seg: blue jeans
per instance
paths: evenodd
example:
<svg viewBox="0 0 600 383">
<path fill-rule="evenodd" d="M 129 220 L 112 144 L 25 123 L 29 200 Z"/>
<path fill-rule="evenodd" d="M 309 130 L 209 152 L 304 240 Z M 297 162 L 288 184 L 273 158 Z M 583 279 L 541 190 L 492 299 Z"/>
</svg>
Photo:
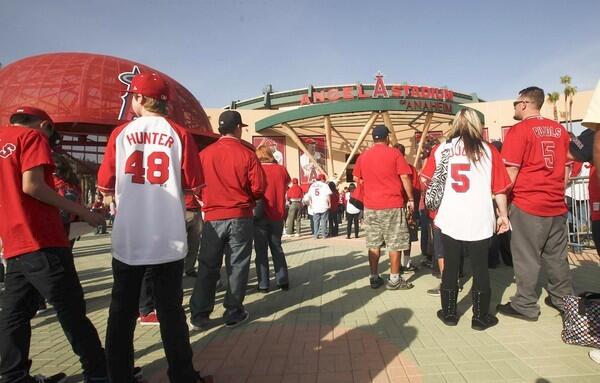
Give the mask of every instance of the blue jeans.
<svg viewBox="0 0 600 383">
<path fill-rule="evenodd" d="M 318 236 L 321 230 L 323 238 L 327 237 L 329 233 L 328 232 L 328 223 L 329 211 L 325 211 L 324 213 L 314 213 L 313 216 L 314 228 L 313 237 L 316 239 Z"/>
<path fill-rule="evenodd" d="M 275 272 L 277 285 L 280 286 L 289 284 L 288 275 L 288 269 L 284 252 L 282 248 L 281 240 L 283 229 L 283 220 L 277 221 L 273 221 L 265 219 L 259 219 L 254 221 L 254 243 L 256 256 L 255 261 L 256 270 L 258 282 L 258 287 L 262 289 L 269 289 L 269 267 L 268 250 L 270 249 Z"/>
<path fill-rule="evenodd" d="M 207 318 L 214 309 L 216 289 L 217 282 L 220 278 L 220 272 L 224 255 L 228 279 L 227 288 L 224 300 L 225 314 L 226 319 L 239 315 L 244 311 L 243 301 L 245 297 L 249 274 L 253 237 L 253 217 L 247 217 L 205 222 L 201 240 L 198 274 L 190 301 L 190 308 L 193 323 L 198 323 Z"/>
</svg>

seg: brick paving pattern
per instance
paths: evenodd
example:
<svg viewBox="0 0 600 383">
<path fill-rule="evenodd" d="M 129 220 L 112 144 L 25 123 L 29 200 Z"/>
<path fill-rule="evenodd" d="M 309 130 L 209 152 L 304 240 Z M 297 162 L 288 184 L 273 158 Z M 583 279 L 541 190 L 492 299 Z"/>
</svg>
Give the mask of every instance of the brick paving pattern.
<svg viewBox="0 0 600 383">
<path fill-rule="evenodd" d="M 367 259 L 363 238 L 347 240 L 343 237 L 315 240 L 305 237 L 288 239 L 283 243 L 290 269 L 291 287 L 289 291 L 276 291 L 273 280 L 269 294 L 257 293 L 255 273 L 252 269 L 246 305 L 251 317 L 248 324 L 235 329 L 224 328 L 221 323 L 223 291 L 218 293 L 212 328 L 204 332 L 192 334 L 195 364 L 202 372 L 215 374 L 217 383 L 277 383 L 334 382 L 338 383 L 455 382 L 600 382 L 600 367 L 587 357 L 589 349 L 565 344 L 560 340 L 561 320 L 556 312 L 542 303 L 542 312 L 538 322 L 531 323 L 501 316 L 499 325 L 484 332 L 473 331 L 470 327 L 471 311 L 470 280 L 459 297 L 459 312 L 465 313 L 456 327 L 446 327 L 436 317 L 440 299 L 426 295 L 426 290 L 434 287 L 440 282 L 422 269 L 411 278 L 416 287 L 408 291 L 373 290 L 369 287 Z M 86 295 L 88 314 L 104 340 L 112 282 L 109 236 L 85 236 L 75 246 L 76 263 Z M 32 372 L 49 374 L 64 371 L 71 376 L 69 382 L 81 382 L 81 372 L 78 359 L 72 352 L 55 318 L 54 310 L 34 318 L 31 351 L 33 362 Z M 158 326 L 138 326 L 135 335 L 136 365 L 143 366 L 148 383 L 167 382 L 165 374 L 166 365 Z M 596 253 L 588 252 L 583 256 L 570 257 L 576 291 L 591 290 L 600 291 L 600 269 Z M 505 302 L 514 292 L 512 268 L 501 266 L 491 272 L 493 303 Z M 184 278 L 186 307 L 194 280 Z M 380 271 L 387 276 L 387 257 L 382 257 Z M 421 253 L 417 247 L 412 254 Z"/>
</svg>

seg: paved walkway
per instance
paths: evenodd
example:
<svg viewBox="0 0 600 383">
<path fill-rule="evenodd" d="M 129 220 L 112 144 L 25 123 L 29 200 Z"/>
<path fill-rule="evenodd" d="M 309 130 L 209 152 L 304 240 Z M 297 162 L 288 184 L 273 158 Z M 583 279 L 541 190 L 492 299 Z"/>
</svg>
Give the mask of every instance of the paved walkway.
<svg viewBox="0 0 600 383">
<path fill-rule="evenodd" d="M 253 268 L 246 303 L 252 319 L 248 325 L 232 330 L 221 326 L 223 291 L 219 292 L 217 299 L 218 309 L 213 315 L 215 326 L 206 332 L 192 334 L 195 364 L 204 373 L 214 373 L 217 383 L 376 382 L 600 382 L 600 367 L 587 357 L 588 348 L 565 345 L 560 339 L 561 321 L 556 312 L 542 304 L 542 313 L 538 322 L 531 323 L 500 316 L 500 324 L 482 333 L 470 329 L 471 303 L 469 281 L 460 295 L 459 310 L 465 313 L 456 328 L 446 327 L 436 317 L 440 299 L 426 295 L 426 290 L 436 286 L 438 281 L 425 271 L 417 273 L 412 279 L 416 287 L 409 291 L 372 290 L 369 286 L 364 240 L 339 238 L 313 240 L 304 237 L 284 241 L 284 247 L 290 267 L 291 289 L 287 292 L 275 290 L 267 294 L 256 293 L 256 280 Z M 108 236 L 86 236 L 75 245 L 76 262 L 85 291 L 89 315 L 104 339 L 112 281 L 110 265 L 110 242 Z M 80 366 L 57 322 L 53 310 L 34 318 L 31 352 L 34 373 L 50 373 L 64 371 L 72 376 L 70 382 L 81 381 Z M 165 375 L 166 365 L 158 327 L 138 326 L 135 336 L 136 365 L 144 366 L 145 376 L 150 383 L 167 381 Z M 572 267 L 576 290 L 600 290 L 600 269 L 594 256 L 580 258 Z M 515 290 L 511 268 L 502 266 L 491 272 L 494 303 L 505 301 Z M 194 282 L 187 277 L 184 281 L 186 306 Z M 388 274 L 386 257 L 381 261 L 381 272 Z"/>
</svg>

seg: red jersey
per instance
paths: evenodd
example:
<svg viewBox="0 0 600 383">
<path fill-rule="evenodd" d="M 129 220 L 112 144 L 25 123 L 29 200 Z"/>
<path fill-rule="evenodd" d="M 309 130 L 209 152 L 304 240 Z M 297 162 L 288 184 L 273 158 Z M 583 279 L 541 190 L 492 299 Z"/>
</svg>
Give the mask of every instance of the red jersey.
<svg viewBox="0 0 600 383">
<path fill-rule="evenodd" d="M 253 216 L 254 201 L 263 198 L 265 190 L 265 176 L 256 154 L 234 137 L 223 136 L 216 142 L 210 145 L 200 153 L 200 160 L 206 183 L 206 187 L 202 189 L 201 198 L 204 204 L 202 208 L 206 221 L 220 220 Z"/>
<path fill-rule="evenodd" d="M 334 190 L 330 196 L 330 209 L 335 212 L 338 208 L 340 204 L 340 196 L 338 191 L 336 190 Z"/>
<path fill-rule="evenodd" d="M 285 197 L 287 186 L 290 182 L 291 179 L 285 167 L 275 163 L 261 163 L 266 179 L 266 186 L 263 199 L 265 208 L 265 215 L 268 220 L 277 221 L 283 220 L 285 213 Z"/>
<path fill-rule="evenodd" d="M 23 173 L 39 166 L 43 166 L 45 183 L 54 189 L 53 175 L 54 165 L 48 140 L 43 134 L 36 130 L 23 127 L 7 126 L 0 128 L 0 186 L 0 210 L 3 216 L 0 222 L 0 237 L 3 241 L 5 259 L 51 247 L 70 247 L 58 209 L 42 202 L 24 193 L 22 189 Z"/>
<path fill-rule="evenodd" d="M 384 144 L 377 143 L 360 155 L 356 162 L 353 172 L 355 176 L 363 181 L 364 193 L 364 206 L 368 209 L 378 210 L 403 207 L 405 203 L 405 199 L 403 196 L 403 187 L 400 175 L 411 175 L 411 169 L 402 154 L 396 149 Z"/>
<path fill-rule="evenodd" d="M 588 189 L 589 190 L 589 194 L 590 212 L 592 221 L 600 220 L 600 183 L 598 180 L 595 166 L 592 165 L 590 169 Z"/>
<path fill-rule="evenodd" d="M 568 134 L 564 127 L 555 121 L 538 116 L 534 116 L 526 119 L 511 127 L 506 136 L 502 150 L 502 154 L 506 166 L 518 167 L 519 171 L 512 192 L 514 204 L 527 213 L 538 216 L 557 216 L 567 213 L 567 207 L 564 199 L 565 185 L 565 168 L 568 163 L 567 156 L 570 139 Z"/>
<path fill-rule="evenodd" d="M 304 193 L 302 189 L 299 185 L 295 184 L 293 184 L 288 190 L 286 195 L 288 200 L 294 199 L 295 200 L 300 200 L 304 197 Z"/>
</svg>

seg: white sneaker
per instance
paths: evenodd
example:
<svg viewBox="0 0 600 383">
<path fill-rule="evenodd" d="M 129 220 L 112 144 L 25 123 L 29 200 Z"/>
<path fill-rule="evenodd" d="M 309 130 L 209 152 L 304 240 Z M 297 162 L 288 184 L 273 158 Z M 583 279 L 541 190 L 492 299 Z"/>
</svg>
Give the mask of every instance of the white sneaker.
<svg viewBox="0 0 600 383">
<path fill-rule="evenodd" d="M 600 349 L 594 349 L 590 351 L 588 355 L 593 361 L 599 364 L 600 364 Z"/>
<path fill-rule="evenodd" d="M 300 235 L 301 234 L 297 233 L 296 232 L 295 237 L 300 237 Z"/>
</svg>

